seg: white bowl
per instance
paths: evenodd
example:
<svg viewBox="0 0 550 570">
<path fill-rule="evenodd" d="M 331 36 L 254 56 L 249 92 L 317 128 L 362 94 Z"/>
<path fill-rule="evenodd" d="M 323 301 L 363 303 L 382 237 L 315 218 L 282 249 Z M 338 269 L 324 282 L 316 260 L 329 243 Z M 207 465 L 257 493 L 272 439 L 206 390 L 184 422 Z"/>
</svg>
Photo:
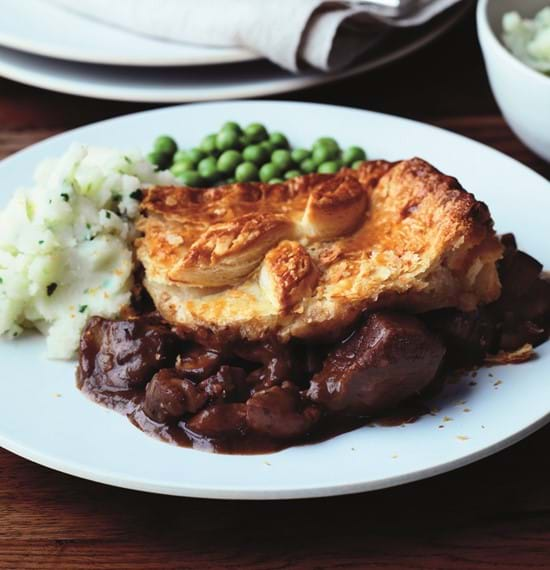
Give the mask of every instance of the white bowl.
<svg viewBox="0 0 550 570">
<path fill-rule="evenodd" d="M 505 118 L 516 135 L 531 149 L 546 160 L 550 162 L 550 77 L 530 68 L 508 51 L 501 41 L 503 15 L 509 11 L 515 10 L 523 17 L 531 18 L 540 10 L 549 5 L 549 0 L 478 0 L 477 11 L 477 29 L 493 93 Z"/>
</svg>

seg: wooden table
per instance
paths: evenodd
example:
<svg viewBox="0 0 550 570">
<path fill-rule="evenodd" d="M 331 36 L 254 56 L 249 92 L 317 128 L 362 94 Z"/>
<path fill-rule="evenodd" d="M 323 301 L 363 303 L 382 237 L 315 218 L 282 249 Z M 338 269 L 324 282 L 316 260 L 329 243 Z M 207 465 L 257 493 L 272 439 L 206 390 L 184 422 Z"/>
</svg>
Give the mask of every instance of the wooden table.
<svg viewBox="0 0 550 570">
<path fill-rule="evenodd" d="M 172 498 L 117 489 L 62 475 L 0 450 L 0 565 L 1 569 L 142 570 L 225 569 L 241 570 L 402 568 L 443 569 L 550 568 L 550 460 L 548 450 L 549 426 L 510 449 L 458 471 L 402 487 L 355 496 L 313 500 L 278 502 L 229 502 Z M 324 102 L 370 109 L 415 118 L 459 132 L 501 150 L 550 178 L 550 166 L 531 154 L 507 128 L 490 94 L 471 15 L 444 38 L 404 61 L 378 71 L 339 83 L 281 97 L 287 99 Z M 0 157 L 57 132 L 100 119 L 144 109 L 146 105 L 106 102 L 60 95 L 0 80 Z M 503 409 L 503 421 L 514 412 Z"/>
</svg>

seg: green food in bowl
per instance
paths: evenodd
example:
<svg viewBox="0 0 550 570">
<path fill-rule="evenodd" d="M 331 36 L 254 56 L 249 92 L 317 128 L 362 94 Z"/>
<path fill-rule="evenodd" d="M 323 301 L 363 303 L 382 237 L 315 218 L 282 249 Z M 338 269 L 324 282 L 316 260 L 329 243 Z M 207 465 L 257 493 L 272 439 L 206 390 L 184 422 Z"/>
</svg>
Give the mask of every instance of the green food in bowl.
<svg viewBox="0 0 550 570">
<path fill-rule="evenodd" d="M 514 11 L 504 14 L 502 23 L 503 31 L 502 39 L 507 48 L 521 61 L 530 67 L 544 73 L 550 74 L 550 5 L 537 13 L 534 19 L 522 18 L 518 12 Z"/>
</svg>

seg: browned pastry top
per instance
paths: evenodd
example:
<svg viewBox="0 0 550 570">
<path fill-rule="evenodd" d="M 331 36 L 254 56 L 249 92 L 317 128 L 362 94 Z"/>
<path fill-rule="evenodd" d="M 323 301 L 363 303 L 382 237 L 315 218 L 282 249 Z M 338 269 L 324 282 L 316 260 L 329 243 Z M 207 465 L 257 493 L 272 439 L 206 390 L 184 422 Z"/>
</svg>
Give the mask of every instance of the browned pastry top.
<svg viewBox="0 0 550 570">
<path fill-rule="evenodd" d="M 309 338 L 336 335 L 362 311 L 382 306 L 398 307 L 417 312 L 448 306 L 469 310 L 498 298 L 500 287 L 495 265 L 502 253 L 487 206 L 462 189 L 455 179 L 442 174 L 426 162 L 417 158 L 396 163 L 368 161 L 358 171 L 345 169 L 334 175 L 309 175 L 278 184 L 244 183 L 204 190 L 185 187 L 158 187 L 147 190 L 137 228 L 145 234 L 138 242 L 138 256 L 145 268 L 145 284 L 161 314 L 169 321 L 200 337 L 211 335 L 219 339 L 238 337 L 257 339 L 272 333 L 285 340 L 293 336 Z"/>
</svg>

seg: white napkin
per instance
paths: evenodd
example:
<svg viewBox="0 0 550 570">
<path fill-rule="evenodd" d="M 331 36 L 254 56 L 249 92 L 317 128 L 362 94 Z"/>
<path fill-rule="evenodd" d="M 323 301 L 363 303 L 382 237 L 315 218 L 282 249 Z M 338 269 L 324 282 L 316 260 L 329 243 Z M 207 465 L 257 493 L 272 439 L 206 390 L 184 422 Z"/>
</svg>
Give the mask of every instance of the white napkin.
<svg viewBox="0 0 550 570">
<path fill-rule="evenodd" d="M 374 7 L 351 1 L 315 0 L 47 0 L 65 8 L 132 32 L 172 41 L 219 47 L 245 47 L 262 55 L 288 70 L 297 71 L 303 64 L 327 71 L 339 69 L 347 65 L 366 50 L 372 42 L 390 27 L 405 27 L 421 25 L 452 5 L 465 0 L 418 0 L 419 9 L 412 16 L 399 19 L 384 18 Z"/>
</svg>

